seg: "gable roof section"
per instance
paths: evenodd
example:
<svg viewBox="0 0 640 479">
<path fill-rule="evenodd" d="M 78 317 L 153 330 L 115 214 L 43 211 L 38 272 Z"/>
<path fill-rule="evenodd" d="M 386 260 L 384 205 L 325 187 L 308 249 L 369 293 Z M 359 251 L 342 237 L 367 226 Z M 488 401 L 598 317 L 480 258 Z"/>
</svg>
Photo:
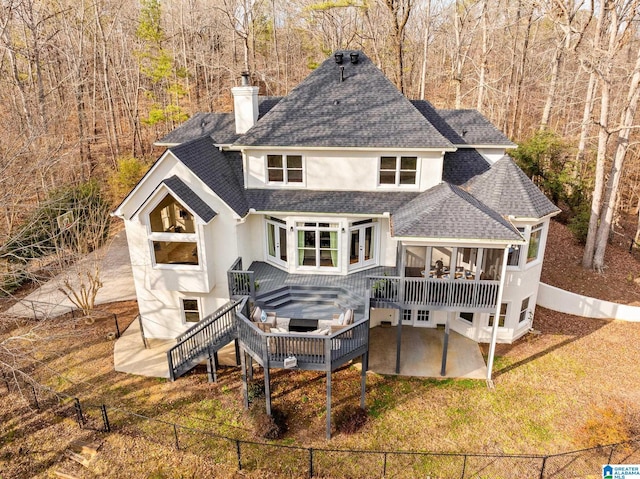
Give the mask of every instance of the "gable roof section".
<svg viewBox="0 0 640 479">
<path fill-rule="evenodd" d="M 525 218 L 540 218 L 560 211 L 534 184 L 509 156 L 505 156 L 499 160 L 486 172 L 472 180 L 469 184 L 469 192 L 481 201 L 504 216 L 510 215 Z"/>
<path fill-rule="evenodd" d="M 236 140 L 239 135 L 235 133 L 235 121 L 233 113 L 203 113 L 199 112 L 194 115 L 155 143 L 157 145 L 175 145 L 183 143 L 205 136 L 210 135 L 217 144 L 229 144 Z"/>
<path fill-rule="evenodd" d="M 448 239 L 452 238 L 485 240 L 497 240 L 521 242 L 522 238 L 516 228 L 496 212 L 457 186 L 443 183 L 422 193 L 398 210 L 392 217 L 392 229 L 394 237 L 419 237 Z"/>
<path fill-rule="evenodd" d="M 372 192 L 348 191 L 290 190 L 251 189 L 246 191 L 250 206 L 258 211 L 265 212 L 325 213 L 340 214 L 382 214 L 386 212 L 391 213 L 419 194 L 414 192 Z"/>
<path fill-rule="evenodd" d="M 451 143 L 422 115 L 411 104 L 371 61 L 367 56 L 360 52 L 357 64 L 349 62 L 350 51 L 345 51 L 342 65 L 337 65 L 332 56 L 326 60 L 276 105 L 244 135 L 235 142 L 237 146 L 327 147 L 398 148 L 452 148 Z M 340 67 L 344 67 L 344 81 L 340 81 Z"/>
<path fill-rule="evenodd" d="M 212 137 L 215 144 L 225 145 L 226 144 L 232 144 L 240 135 L 236 133 L 235 126 L 235 117 L 234 113 L 205 113 L 199 112 L 194 115 L 155 143 L 157 146 L 168 145 L 176 145 L 190 141 L 208 135 Z M 259 119 L 263 116 L 280 101 L 281 97 L 259 97 Z"/>
<path fill-rule="evenodd" d="M 460 186 L 466 183 L 473 178 L 489 170 L 490 166 L 486 159 L 474 149 L 466 148 L 462 148 L 452 152 L 445 152 L 443 163 L 443 181 Z"/>
<path fill-rule="evenodd" d="M 210 222 L 217 214 L 214 210 L 209 207 L 195 192 L 180 179 L 175 175 L 162 181 L 176 197 L 180 200 L 188 207 L 199 217 L 206 223 Z"/>
<path fill-rule="evenodd" d="M 467 145 L 472 146 L 476 145 L 501 146 L 507 146 L 514 147 L 517 145 L 512 142 L 497 128 L 485 117 L 478 110 L 468 109 L 453 110 L 447 109 L 438 109 L 437 113 L 455 133 L 457 137 L 461 139 L 461 143 L 454 141 L 453 137 L 449 140 L 456 145 Z"/>
<path fill-rule="evenodd" d="M 215 145 L 213 138 L 206 136 L 169 149 L 174 156 L 186 166 L 207 186 L 214 192 L 233 210 L 241 217 L 247 215 L 249 208 L 244 192 L 241 170 L 242 158 L 240 152 L 222 151 Z M 237 175 L 240 170 L 240 176 Z"/>
</svg>

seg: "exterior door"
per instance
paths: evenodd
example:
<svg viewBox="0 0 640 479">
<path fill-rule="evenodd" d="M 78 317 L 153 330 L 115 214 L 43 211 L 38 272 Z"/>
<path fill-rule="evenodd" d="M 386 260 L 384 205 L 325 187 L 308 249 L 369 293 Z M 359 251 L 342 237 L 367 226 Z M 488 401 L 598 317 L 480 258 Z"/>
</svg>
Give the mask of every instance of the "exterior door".
<svg viewBox="0 0 640 479">
<path fill-rule="evenodd" d="M 349 269 L 352 270 L 376 264 L 375 252 L 375 244 L 376 240 L 375 231 L 375 224 L 369 224 L 350 228 L 349 249 Z"/>
<path fill-rule="evenodd" d="M 407 325 L 417 327 L 435 327 L 431 319 L 431 315 L 429 310 L 416 309 L 412 310 L 406 309 L 402 311 L 403 325 Z"/>
<path fill-rule="evenodd" d="M 268 260 L 278 265 L 286 267 L 287 265 L 287 233 L 286 226 L 271 221 L 267 221 L 267 254 Z"/>
</svg>

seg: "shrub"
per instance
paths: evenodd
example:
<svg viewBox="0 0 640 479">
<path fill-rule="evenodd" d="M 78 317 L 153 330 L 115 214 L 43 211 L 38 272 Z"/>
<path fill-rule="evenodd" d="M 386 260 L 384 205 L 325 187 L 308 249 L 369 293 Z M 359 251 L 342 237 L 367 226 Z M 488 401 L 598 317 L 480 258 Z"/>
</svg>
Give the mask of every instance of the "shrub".
<svg viewBox="0 0 640 479">
<path fill-rule="evenodd" d="M 275 440 L 282 438 L 288 429 L 286 414 L 278 409 L 272 409 L 272 414 L 270 415 L 266 414 L 266 412 L 256 413 L 254 416 L 254 424 L 256 436 L 266 439 Z"/>
<path fill-rule="evenodd" d="M 366 424 L 368 416 L 366 410 L 360 407 L 352 406 L 347 406 L 337 411 L 334 417 L 335 426 L 337 431 L 347 434 L 353 434 L 357 432 Z"/>
<path fill-rule="evenodd" d="M 113 203 L 118 203 L 135 187 L 137 183 L 146 173 L 150 166 L 148 162 L 134 157 L 121 158 L 117 162 L 117 170 L 111 174 L 108 179 L 109 191 L 110 196 Z"/>
<path fill-rule="evenodd" d="M 247 383 L 247 387 L 248 395 L 248 399 L 251 404 L 255 399 L 265 398 L 265 392 L 264 383 L 260 381 L 252 381 Z"/>
</svg>

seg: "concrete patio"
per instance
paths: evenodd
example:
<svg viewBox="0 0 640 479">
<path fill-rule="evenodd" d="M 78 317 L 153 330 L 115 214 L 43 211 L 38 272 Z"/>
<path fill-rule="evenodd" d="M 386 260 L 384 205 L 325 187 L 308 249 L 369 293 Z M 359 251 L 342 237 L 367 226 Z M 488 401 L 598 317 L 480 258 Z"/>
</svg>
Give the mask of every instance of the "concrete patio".
<svg viewBox="0 0 640 479">
<path fill-rule="evenodd" d="M 400 375 L 420 377 L 486 379 L 487 370 L 485 362 L 477 343 L 451 330 L 449 338 L 446 372 L 444 376 L 440 376 L 444 337 L 443 329 L 421 328 L 402 326 L 402 333 Z M 379 327 L 370 329 L 369 358 L 369 369 L 380 374 L 394 375 L 396 363 L 396 347 L 397 327 Z"/>
<path fill-rule="evenodd" d="M 486 379 L 487 369 L 478 344 L 454 332 L 450 333 L 447 365 L 445 377 L 440 375 L 444 335 L 444 331 L 437 329 L 404 327 L 402 333 L 401 363 L 400 376 Z M 116 371 L 154 377 L 169 377 L 166 351 L 176 343 L 172 340 L 148 340 L 149 348 L 145 349 L 141 336 L 138 322 L 134 321 L 124 334 L 116 341 L 114 349 L 114 365 Z M 370 330 L 369 357 L 369 370 L 378 374 L 395 375 L 396 347 L 396 327 L 376 327 Z M 219 364 L 227 366 L 235 366 L 235 350 L 232 342 L 219 352 Z"/>
</svg>

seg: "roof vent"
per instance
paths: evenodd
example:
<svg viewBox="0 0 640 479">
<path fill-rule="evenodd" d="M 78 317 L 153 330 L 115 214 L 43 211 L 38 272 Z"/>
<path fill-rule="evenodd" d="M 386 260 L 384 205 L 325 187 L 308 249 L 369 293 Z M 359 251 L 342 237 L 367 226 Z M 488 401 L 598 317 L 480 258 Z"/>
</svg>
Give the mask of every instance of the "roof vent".
<svg viewBox="0 0 640 479">
<path fill-rule="evenodd" d="M 249 72 L 247 71 L 245 71 L 241 73 L 241 86 L 249 86 Z"/>
<path fill-rule="evenodd" d="M 359 53 L 353 52 L 351 53 L 350 54 L 350 60 L 352 64 L 357 64 L 359 60 Z"/>
<path fill-rule="evenodd" d="M 339 52 L 338 52 L 334 54 L 335 62 L 338 64 L 342 64 L 343 60 L 343 58 L 344 54 Z"/>
</svg>

